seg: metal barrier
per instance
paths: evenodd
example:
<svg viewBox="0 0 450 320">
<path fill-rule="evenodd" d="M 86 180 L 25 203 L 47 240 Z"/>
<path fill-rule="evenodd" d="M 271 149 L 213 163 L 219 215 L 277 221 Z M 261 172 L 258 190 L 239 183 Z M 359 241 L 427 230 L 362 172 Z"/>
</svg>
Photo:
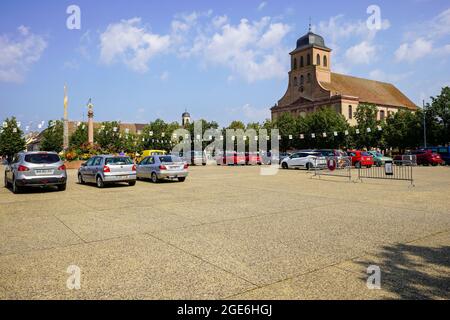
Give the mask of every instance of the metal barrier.
<svg viewBox="0 0 450 320">
<path fill-rule="evenodd" d="M 351 182 L 352 162 L 351 157 L 344 157 L 330 156 L 328 157 L 318 158 L 315 160 L 314 171 L 314 177 L 318 177 L 325 176 L 340 177 L 349 179 Z"/>
<path fill-rule="evenodd" d="M 378 167 L 373 166 L 369 168 L 358 168 L 358 180 L 362 181 L 362 179 L 375 179 L 390 180 L 409 181 L 411 184 L 411 186 L 414 186 L 413 173 L 413 169 L 412 160 L 410 159 L 405 161 L 397 160 L 393 162 L 386 162 L 384 166 Z"/>
</svg>

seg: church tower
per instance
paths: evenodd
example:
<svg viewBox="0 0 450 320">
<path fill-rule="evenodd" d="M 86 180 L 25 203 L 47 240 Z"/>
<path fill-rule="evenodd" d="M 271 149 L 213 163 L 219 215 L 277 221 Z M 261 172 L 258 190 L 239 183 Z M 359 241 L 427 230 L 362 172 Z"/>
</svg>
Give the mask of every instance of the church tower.
<svg viewBox="0 0 450 320">
<path fill-rule="evenodd" d="M 182 114 L 182 126 L 184 127 L 190 124 L 191 122 L 191 117 L 187 110 Z"/>
<path fill-rule="evenodd" d="M 289 88 L 282 104 L 294 102 L 300 98 L 304 98 L 308 100 L 313 100 L 320 91 L 316 90 L 318 83 L 331 83 L 331 49 L 326 46 L 323 37 L 312 32 L 310 27 L 309 32 L 297 40 L 296 49 L 290 53 L 291 59 L 291 69 L 289 73 Z"/>
</svg>

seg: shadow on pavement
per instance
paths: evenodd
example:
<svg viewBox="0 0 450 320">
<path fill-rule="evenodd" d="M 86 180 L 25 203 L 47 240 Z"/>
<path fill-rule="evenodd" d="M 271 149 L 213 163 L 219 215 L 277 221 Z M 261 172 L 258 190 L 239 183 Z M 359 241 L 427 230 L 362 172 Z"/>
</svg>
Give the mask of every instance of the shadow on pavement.
<svg viewBox="0 0 450 320">
<path fill-rule="evenodd" d="M 382 253 L 376 257 L 381 257 L 381 261 L 363 261 L 357 262 L 366 267 L 373 264 L 378 265 L 381 270 L 381 288 L 397 295 L 399 299 L 450 299 L 450 246 L 432 247 L 420 246 L 408 244 L 397 244 L 383 247 Z M 363 279 L 366 281 L 367 277 Z"/>
</svg>

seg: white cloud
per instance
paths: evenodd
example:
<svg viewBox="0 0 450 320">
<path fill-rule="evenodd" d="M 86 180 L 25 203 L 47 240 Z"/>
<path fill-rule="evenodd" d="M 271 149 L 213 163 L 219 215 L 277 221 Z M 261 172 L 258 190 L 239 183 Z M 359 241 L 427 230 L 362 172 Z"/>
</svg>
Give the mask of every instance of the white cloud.
<svg viewBox="0 0 450 320">
<path fill-rule="evenodd" d="M 266 119 L 271 117 L 271 113 L 269 108 L 264 108 L 260 109 L 254 107 L 249 104 L 246 104 L 241 107 L 235 108 L 229 108 L 228 110 L 231 114 L 236 115 L 248 121 L 263 121 Z"/>
<path fill-rule="evenodd" d="M 268 2 L 264 1 L 260 3 L 257 9 L 259 10 L 257 11 L 259 11 L 263 10 L 267 5 L 267 3 Z"/>
<path fill-rule="evenodd" d="M 47 43 L 43 36 L 32 34 L 29 29 L 24 26 L 20 26 L 18 29 L 19 36 L 13 39 L 4 34 L 0 36 L 0 81 L 3 82 L 19 83 L 24 81 L 27 72 L 33 64 L 40 60 L 42 54 L 47 47 Z"/>
<path fill-rule="evenodd" d="M 232 69 L 232 71 L 250 82 L 278 77 L 279 78 L 285 77 L 288 59 L 286 56 L 287 49 L 282 47 L 281 42 L 290 30 L 290 26 L 280 23 L 272 23 L 270 17 L 265 17 L 260 20 L 251 23 L 246 19 L 242 19 L 238 25 L 232 25 L 228 23 L 222 26 L 220 31 L 210 34 L 205 32 L 198 34 L 190 51 L 191 54 L 200 55 L 208 63 L 226 66 Z"/>
<path fill-rule="evenodd" d="M 390 28 L 390 22 L 386 19 L 381 22 L 381 29 L 369 29 L 365 20 L 352 21 L 347 20 L 343 14 L 331 17 L 328 21 L 321 21 L 317 26 L 313 26 L 313 31 L 323 36 L 334 50 L 339 50 L 340 44 L 345 40 L 356 39 L 370 42 L 373 40 L 378 32 L 386 30 Z"/>
<path fill-rule="evenodd" d="M 222 27 L 224 25 L 228 23 L 228 17 L 225 15 L 221 16 L 217 16 L 212 19 L 212 23 L 214 27 L 218 29 Z"/>
<path fill-rule="evenodd" d="M 110 24 L 105 31 L 100 36 L 100 44 L 101 50 L 100 59 L 102 63 L 111 64 L 120 61 L 136 72 L 144 73 L 148 71 L 148 66 L 150 59 L 156 55 L 164 52 L 168 50 L 170 43 L 170 37 L 167 35 L 162 36 L 151 32 L 144 26 L 142 26 L 140 17 L 127 20 L 120 21 L 122 22 Z"/>
<path fill-rule="evenodd" d="M 441 56 L 445 56 L 450 54 L 450 44 L 440 46 L 436 46 L 433 44 L 442 42 L 441 39 L 450 35 L 450 8 L 445 10 L 427 22 L 421 23 L 411 27 L 412 31 L 407 32 L 405 35 L 406 42 L 402 43 L 395 53 L 396 60 L 400 62 L 406 61 L 409 62 L 413 62 L 430 54 Z"/>
<path fill-rule="evenodd" d="M 366 21 L 360 20 L 355 21 L 347 19 L 344 15 L 340 14 L 332 17 L 313 26 L 313 30 L 325 38 L 327 46 L 333 49 L 334 70 L 341 73 L 348 73 L 353 65 L 368 64 L 378 59 L 377 55 L 379 52 L 379 46 L 375 44 L 375 39 L 378 32 L 386 30 L 390 28 L 390 22 L 386 19 L 382 20 L 381 29 L 368 29 Z"/>
<path fill-rule="evenodd" d="M 404 43 L 396 50 L 395 55 L 397 61 L 402 61 L 413 62 L 429 54 L 433 51 L 433 45 L 431 41 L 423 38 L 419 38 L 412 43 Z"/>
<path fill-rule="evenodd" d="M 375 60 L 376 58 L 377 49 L 375 45 L 372 44 L 367 41 L 364 41 L 346 50 L 345 56 L 348 62 L 354 64 L 369 64 Z"/>
</svg>

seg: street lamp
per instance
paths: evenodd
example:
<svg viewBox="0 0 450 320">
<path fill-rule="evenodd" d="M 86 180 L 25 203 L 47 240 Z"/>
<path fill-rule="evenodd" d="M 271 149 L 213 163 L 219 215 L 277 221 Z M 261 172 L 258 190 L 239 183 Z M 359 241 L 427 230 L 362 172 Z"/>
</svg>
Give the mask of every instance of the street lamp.
<svg viewBox="0 0 450 320">
<path fill-rule="evenodd" d="M 423 99 L 423 119 L 424 135 L 424 148 L 427 148 L 427 136 L 426 119 L 426 111 L 425 102 Z"/>
</svg>

